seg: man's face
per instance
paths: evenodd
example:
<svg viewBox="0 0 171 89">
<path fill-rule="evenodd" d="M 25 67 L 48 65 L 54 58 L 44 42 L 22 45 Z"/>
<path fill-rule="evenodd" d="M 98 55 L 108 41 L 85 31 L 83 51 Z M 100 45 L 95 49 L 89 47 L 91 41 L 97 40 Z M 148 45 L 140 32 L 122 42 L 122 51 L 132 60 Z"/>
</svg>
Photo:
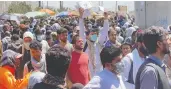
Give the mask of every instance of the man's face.
<svg viewBox="0 0 171 89">
<path fill-rule="evenodd" d="M 41 54 L 41 50 L 39 49 L 35 49 L 31 48 L 30 51 L 31 55 L 35 60 L 40 61 Z"/>
<path fill-rule="evenodd" d="M 116 41 L 117 33 L 115 30 L 112 30 L 109 35 L 109 39 L 111 42 L 115 42 Z"/>
<path fill-rule="evenodd" d="M 79 50 L 82 50 L 84 47 L 83 39 L 82 39 L 78 37 L 76 41 L 75 48 L 75 49 Z"/>
<path fill-rule="evenodd" d="M 159 43 L 160 45 L 159 46 L 161 50 L 164 54 L 168 54 L 170 51 L 169 52 L 169 47 L 170 41 L 168 44 L 168 39 L 169 41 L 168 36 L 167 34 L 167 36 L 163 36 L 162 42 L 161 40 Z"/>
<path fill-rule="evenodd" d="M 112 61 L 112 63 L 111 63 L 109 68 L 111 72 L 116 73 L 117 68 L 116 68 L 115 64 L 119 62 L 121 62 L 122 56 L 121 54 L 120 56 L 118 56 L 114 59 Z"/>
<path fill-rule="evenodd" d="M 24 38 L 24 41 L 25 43 L 29 43 L 33 40 L 29 37 L 25 37 L 27 38 Z"/>
<path fill-rule="evenodd" d="M 67 42 L 68 37 L 68 33 L 61 33 L 60 36 L 60 40 L 63 42 Z"/>
<path fill-rule="evenodd" d="M 121 49 L 124 56 L 131 52 L 131 48 L 130 45 L 125 44 L 124 46 L 123 44 Z"/>
</svg>

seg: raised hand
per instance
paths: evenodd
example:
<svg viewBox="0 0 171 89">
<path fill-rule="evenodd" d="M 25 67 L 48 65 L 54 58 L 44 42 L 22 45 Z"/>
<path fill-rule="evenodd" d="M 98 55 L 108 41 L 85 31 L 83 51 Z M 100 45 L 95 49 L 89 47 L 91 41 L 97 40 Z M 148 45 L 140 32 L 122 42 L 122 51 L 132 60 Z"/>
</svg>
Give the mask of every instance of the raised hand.
<svg viewBox="0 0 171 89">
<path fill-rule="evenodd" d="M 109 15 L 108 14 L 107 12 L 104 12 L 104 19 L 107 20 Z"/>
<path fill-rule="evenodd" d="M 82 18 L 84 11 L 84 9 L 83 8 L 79 8 L 80 19 L 81 18 Z"/>
</svg>

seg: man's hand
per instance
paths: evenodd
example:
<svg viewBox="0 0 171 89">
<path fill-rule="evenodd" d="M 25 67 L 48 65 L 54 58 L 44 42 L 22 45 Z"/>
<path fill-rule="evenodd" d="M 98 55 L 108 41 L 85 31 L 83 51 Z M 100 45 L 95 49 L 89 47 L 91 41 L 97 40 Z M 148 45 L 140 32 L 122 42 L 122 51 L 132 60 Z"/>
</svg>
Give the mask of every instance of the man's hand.
<svg viewBox="0 0 171 89">
<path fill-rule="evenodd" d="M 83 8 L 79 8 L 80 19 L 81 18 L 82 18 L 84 11 L 84 9 Z"/>
<path fill-rule="evenodd" d="M 108 20 L 108 13 L 106 12 L 104 12 L 104 19 L 107 20 Z"/>
</svg>

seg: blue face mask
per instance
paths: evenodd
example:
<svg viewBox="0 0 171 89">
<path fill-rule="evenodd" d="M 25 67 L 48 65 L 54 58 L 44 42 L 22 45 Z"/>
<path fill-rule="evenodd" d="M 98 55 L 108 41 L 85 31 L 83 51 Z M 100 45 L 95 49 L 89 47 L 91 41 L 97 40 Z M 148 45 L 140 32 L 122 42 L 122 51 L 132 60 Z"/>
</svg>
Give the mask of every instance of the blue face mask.
<svg viewBox="0 0 171 89">
<path fill-rule="evenodd" d="M 93 35 L 91 35 L 90 40 L 94 42 L 97 40 L 97 35 L 95 34 Z"/>
</svg>

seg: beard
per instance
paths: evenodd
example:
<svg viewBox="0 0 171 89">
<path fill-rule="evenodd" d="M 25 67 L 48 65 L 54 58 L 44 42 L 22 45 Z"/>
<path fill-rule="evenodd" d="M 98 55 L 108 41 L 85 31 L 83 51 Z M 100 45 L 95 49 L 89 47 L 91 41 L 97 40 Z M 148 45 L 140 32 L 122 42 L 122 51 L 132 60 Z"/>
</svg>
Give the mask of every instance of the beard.
<svg viewBox="0 0 171 89">
<path fill-rule="evenodd" d="M 66 40 L 64 39 L 60 40 L 64 43 L 68 42 L 67 41 L 67 38 Z"/>
<path fill-rule="evenodd" d="M 79 46 L 75 45 L 75 49 L 79 50 L 83 50 L 83 48 Z"/>
<path fill-rule="evenodd" d="M 171 52 L 170 53 L 171 50 L 166 48 L 166 46 L 163 51 L 164 54 L 170 54 Z"/>
</svg>

